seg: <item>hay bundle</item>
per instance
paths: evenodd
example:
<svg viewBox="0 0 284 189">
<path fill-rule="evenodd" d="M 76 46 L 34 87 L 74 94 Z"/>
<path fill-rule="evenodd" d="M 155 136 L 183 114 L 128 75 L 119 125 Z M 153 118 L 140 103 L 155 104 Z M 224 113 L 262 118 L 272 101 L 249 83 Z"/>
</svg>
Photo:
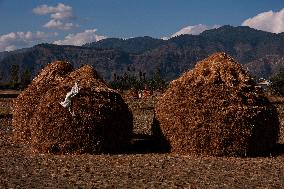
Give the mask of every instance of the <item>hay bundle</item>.
<svg viewBox="0 0 284 189">
<path fill-rule="evenodd" d="M 172 82 L 167 90 L 157 103 L 155 110 L 162 131 L 171 146 L 171 151 L 175 153 L 186 154 L 199 154 L 219 156 L 236 156 L 255 155 L 266 152 L 274 146 L 278 139 L 279 125 L 276 109 L 272 106 L 266 98 L 255 89 L 255 83 L 241 65 L 236 62 L 230 57 L 224 53 L 217 53 L 198 63 L 193 70 L 185 73 L 178 79 Z"/>
<path fill-rule="evenodd" d="M 13 125 L 13 129 L 14 139 L 18 141 L 30 141 L 31 137 L 30 128 L 30 121 L 33 115 L 35 108 L 39 102 L 43 93 L 44 95 L 47 91 L 60 83 L 66 75 L 70 73 L 73 70 L 72 65 L 66 62 L 56 61 L 51 64 L 49 64 L 41 71 L 37 77 L 33 79 L 32 83 L 29 86 L 24 92 L 20 93 L 16 100 L 14 101 L 13 114 L 13 119 L 12 123 Z"/>
<path fill-rule="evenodd" d="M 34 151 L 42 152 L 61 153 L 103 153 L 101 152 L 114 153 L 123 150 L 129 143 L 132 133 L 132 115 L 120 95 L 106 85 L 98 76 L 94 69 L 90 66 L 86 65 L 77 70 L 70 72 L 60 79 L 58 83 L 41 94 L 37 94 L 39 99 L 33 108 L 29 110 L 30 118 L 29 125 L 30 139 L 29 141 Z M 74 85 L 77 81 L 79 88 L 79 93 L 71 98 L 71 104 L 69 108 L 65 108 L 59 103 L 64 101 L 66 95 Z M 21 121 L 15 116 L 13 124 L 21 125 L 15 121 Z M 25 91 L 22 95 L 24 99 L 26 95 Z M 42 80 L 49 80 L 47 77 Z M 27 120 L 21 120 L 23 123 Z"/>
</svg>

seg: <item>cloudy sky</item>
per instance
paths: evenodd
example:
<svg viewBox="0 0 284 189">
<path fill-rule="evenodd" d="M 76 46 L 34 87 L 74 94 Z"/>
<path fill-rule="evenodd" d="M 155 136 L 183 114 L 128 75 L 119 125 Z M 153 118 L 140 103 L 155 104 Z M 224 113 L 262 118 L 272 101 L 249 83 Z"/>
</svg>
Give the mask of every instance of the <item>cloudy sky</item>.
<svg viewBox="0 0 284 189">
<path fill-rule="evenodd" d="M 228 24 L 234 26 L 246 25 L 257 29 L 275 33 L 279 33 L 284 32 L 284 0 L 179 0 L 67 0 L 63 1 L 51 0 L 0 0 L 0 51 L 11 51 L 20 48 L 29 47 L 35 44 L 46 42 L 55 44 L 76 45 L 81 45 L 86 43 L 100 40 L 109 37 L 127 38 L 141 36 L 151 36 L 157 38 L 167 39 L 173 36 L 184 34 L 190 34 L 197 35 L 205 30 L 219 27 Z"/>
</svg>

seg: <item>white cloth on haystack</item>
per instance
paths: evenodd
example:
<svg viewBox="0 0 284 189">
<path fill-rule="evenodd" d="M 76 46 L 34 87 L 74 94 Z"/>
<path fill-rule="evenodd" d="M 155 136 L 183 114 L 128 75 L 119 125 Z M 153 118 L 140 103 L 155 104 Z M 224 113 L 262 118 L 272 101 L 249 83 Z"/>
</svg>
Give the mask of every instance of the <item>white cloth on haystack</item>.
<svg viewBox="0 0 284 189">
<path fill-rule="evenodd" d="M 71 112 L 71 98 L 72 98 L 78 94 L 80 89 L 79 88 L 78 84 L 76 81 L 70 92 L 67 93 L 64 101 L 59 103 L 65 108 L 69 108 L 68 109 L 72 115 L 73 116 L 75 115 L 74 112 Z"/>
</svg>

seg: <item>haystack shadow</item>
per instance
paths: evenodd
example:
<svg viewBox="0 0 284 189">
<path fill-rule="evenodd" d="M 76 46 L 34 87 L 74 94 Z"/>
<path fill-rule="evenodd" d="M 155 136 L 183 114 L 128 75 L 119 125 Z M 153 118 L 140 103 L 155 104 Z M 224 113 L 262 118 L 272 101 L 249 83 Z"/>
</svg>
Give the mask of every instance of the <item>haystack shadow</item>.
<svg viewBox="0 0 284 189">
<path fill-rule="evenodd" d="M 163 134 L 160 127 L 159 121 L 154 117 L 151 127 L 152 133 L 152 135 L 142 134 L 134 134 L 130 145 L 126 153 L 131 153 L 129 154 L 136 153 L 144 154 L 149 153 L 166 153 L 170 152 L 170 145 Z"/>
</svg>

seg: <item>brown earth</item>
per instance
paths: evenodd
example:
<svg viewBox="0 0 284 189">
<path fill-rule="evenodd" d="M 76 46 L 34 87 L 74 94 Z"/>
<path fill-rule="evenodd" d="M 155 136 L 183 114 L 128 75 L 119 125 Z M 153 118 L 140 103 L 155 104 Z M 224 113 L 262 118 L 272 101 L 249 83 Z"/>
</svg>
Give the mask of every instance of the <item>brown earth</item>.
<svg viewBox="0 0 284 189">
<path fill-rule="evenodd" d="M 189 156 L 175 155 L 167 153 L 157 153 L 144 150 L 139 153 L 131 151 L 127 154 L 111 155 L 107 154 L 99 155 L 64 155 L 34 154 L 30 153 L 29 148 L 23 144 L 16 143 L 11 140 L 11 117 L 0 117 L 0 188 L 283 188 L 284 186 L 284 124 L 284 107 L 283 98 L 274 98 L 274 102 L 280 111 L 281 125 L 280 135 L 278 149 L 268 157 L 244 158 L 233 158 L 202 156 Z M 139 118 L 150 116 L 151 107 L 153 108 L 155 101 L 150 99 L 136 100 L 133 99 L 128 101 L 131 110 L 134 110 L 134 120 L 136 116 L 136 123 L 134 127 L 143 126 L 142 122 Z M 147 132 L 151 130 L 144 125 L 144 128 L 133 128 L 137 133 L 152 134 Z M 150 147 L 150 144 L 144 148 Z"/>
</svg>

